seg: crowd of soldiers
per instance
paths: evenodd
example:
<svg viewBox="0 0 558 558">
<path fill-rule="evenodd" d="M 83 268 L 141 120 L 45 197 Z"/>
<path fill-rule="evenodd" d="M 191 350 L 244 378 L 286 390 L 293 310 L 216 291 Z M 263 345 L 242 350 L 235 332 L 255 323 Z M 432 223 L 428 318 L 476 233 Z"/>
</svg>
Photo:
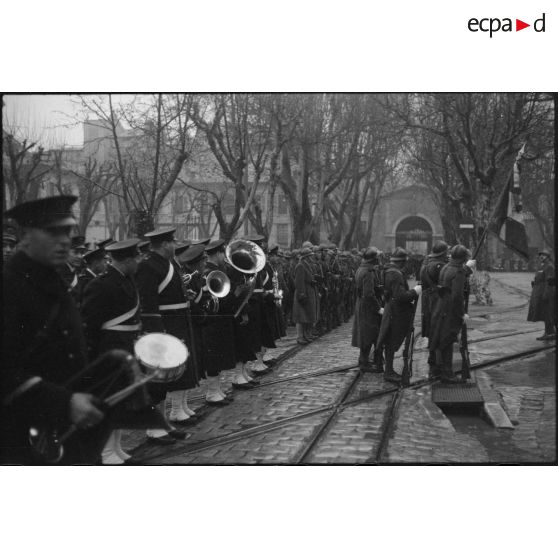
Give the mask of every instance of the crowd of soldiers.
<svg viewBox="0 0 558 558">
<path fill-rule="evenodd" d="M 2 383 L 1 463 L 31 463 L 46 462 L 112 464 L 135 463 L 121 446 L 122 428 L 145 429 L 147 444 L 170 445 L 191 435 L 181 427 L 194 424 L 199 418 L 188 402 L 192 391 L 202 385 L 207 406 L 229 406 L 236 390 L 252 390 L 276 362 L 265 354 L 285 335 L 287 326 L 296 326 L 296 344 L 304 346 L 349 320 L 354 311 L 352 345 L 360 349 L 359 365 L 362 372 L 381 372 L 386 381 L 401 384 L 402 376 L 394 370 L 394 356 L 412 330 L 418 300 L 422 293 L 422 336 L 429 338 L 429 377 L 453 384 L 464 380 L 452 370 L 453 346 L 464 323 L 468 320 L 465 287 L 475 266 L 467 247 L 437 242 L 425 260 L 412 259 L 402 247 L 387 255 L 372 246 L 363 251 L 339 251 L 335 245 L 305 242 L 300 249 L 284 252 L 277 246 L 268 246 L 265 236 L 257 235 L 227 243 L 223 240 L 177 240 L 175 228 L 157 229 L 143 236 L 114 242 L 111 238 L 88 247 L 83 237 L 72 236 L 76 223 L 72 212 L 75 196 L 55 196 L 17 205 L 5 214 L 17 223 L 17 230 L 4 232 L 4 325 Z M 150 367 L 137 353 L 138 339 L 151 339 L 150 351 L 161 352 L 171 336 L 184 350 L 184 358 Z M 232 393 L 223 389 L 222 372 L 232 371 Z M 547 263 L 539 283 L 549 284 L 553 271 Z M 139 373 L 134 354 L 151 375 Z M 408 276 L 414 275 L 419 284 L 409 289 Z"/>
</svg>

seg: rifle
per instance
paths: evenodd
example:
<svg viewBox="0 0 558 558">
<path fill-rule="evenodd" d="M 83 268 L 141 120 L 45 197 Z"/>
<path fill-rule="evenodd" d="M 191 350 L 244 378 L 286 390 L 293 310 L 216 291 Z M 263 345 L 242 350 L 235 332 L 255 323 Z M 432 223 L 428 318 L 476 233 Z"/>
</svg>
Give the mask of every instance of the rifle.
<svg viewBox="0 0 558 558">
<path fill-rule="evenodd" d="M 459 350 L 460 350 L 462 361 L 461 372 L 462 378 L 466 380 L 470 379 L 470 359 L 468 347 L 467 325 L 464 319 L 461 329 L 461 334 Z M 467 276 L 464 291 L 464 306 L 465 314 L 468 314 L 468 310 L 470 290 L 469 278 Z"/>
<path fill-rule="evenodd" d="M 414 321 L 419 297 L 417 296 L 413 303 L 413 307 L 409 330 L 405 339 L 404 349 L 402 354 L 403 358 L 403 367 L 401 375 L 402 377 L 402 386 L 407 388 L 410 384 L 410 379 L 412 375 L 412 363 L 415 337 L 414 326 Z"/>
</svg>

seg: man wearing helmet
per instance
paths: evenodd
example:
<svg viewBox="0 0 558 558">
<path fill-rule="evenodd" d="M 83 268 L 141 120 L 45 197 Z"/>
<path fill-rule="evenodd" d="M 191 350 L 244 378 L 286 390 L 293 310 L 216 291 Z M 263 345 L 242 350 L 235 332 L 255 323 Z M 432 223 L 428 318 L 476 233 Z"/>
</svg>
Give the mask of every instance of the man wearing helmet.
<svg viewBox="0 0 558 558">
<path fill-rule="evenodd" d="M 432 312 L 438 297 L 438 291 L 437 286 L 441 269 L 445 266 L 448 261 L 448 256 L 449 246 L 443 241 L 437 241 L 432 248 L 432 253 L 428 255 L 423 264 L 420 271 L 420 281 L 423 289 L 422 300 L 422 338 L 429 338 L 431 327 Z M 434 351 L 430 351 L 428 356 L 429 374 L 432 378 L 440 376 L 441 371 L 436 365 L 436 359 Z"/>
<path fill-rule="evenodd" d="M 383 309 L 376 295 L 379 283 L 379 279 L 376 272 L 378 249 L 373 246 L 365 250 L 361 264 L 356 273 L 355 280 L 356 295 L 355 314 L 352 337 L 352 346 L 360 348 L 359 365 L 362 372 L 372 371 L 372 364 L 368 361 L 372 345 L 377 341 Z"/>
<path fill-rule="evenodd" d="M 396 248 L 390 259 L 390 263 L 385 270 L 384 289 L 386 304 L 382 318 L 375 356 L 378 360 L 379 369 L 381 370 L 383 366 L 381 358 L 382 350 L 385 350 L 385 364 L 384 379 L 389 382 L 400 383 L 402 377 L 393 370 L 394 353 L 400 348 L 409 330 L 413 316 L 413 301 L 418 299 L 422 290 L 419 284 L 410 290 L 403 274 L 403 269 L 407 261 L 407 252 L 401 248 Z"/>
<path fill-rule="evenodd" d="M 455 245 L 450 252 L 450 262 L 441 269 L 438 284 L 439 296 L 432 311 L 432 315 L 429 333 L 429 351 L 434 352 L 436 356 L 436 365 L 441 368 L 441 378 L 444 383 L 458 383 L 462 381 L 455 374 L 452 369 L 453 347 L 464 321 L 468 321 L 469 317 L 465 312 L 465 304 L 464 291 L 466 279 L 476 262 L 469 259 L 469 251 L 465 246 Z"/>
</svg>

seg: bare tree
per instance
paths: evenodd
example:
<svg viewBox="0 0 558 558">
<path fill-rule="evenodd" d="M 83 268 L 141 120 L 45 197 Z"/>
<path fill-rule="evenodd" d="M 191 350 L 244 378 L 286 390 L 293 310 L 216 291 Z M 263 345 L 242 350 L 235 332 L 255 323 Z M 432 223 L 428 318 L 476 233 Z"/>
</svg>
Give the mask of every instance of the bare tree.
<svg viewBox="0 0 558 558">
<path fill-rule="evenodd" d="M 97 125 L 105 131 L 105 137 L 110 141 L 110 152 L 103 154 L 103 163 L 111 162 L 112 171 L 117 178 L 115 193 L 118 197 L 120 235 L 126 234 L 126 229 L 139 236 L 153 228 L 155 217 L 176 182 L 185 162 L 188 158 L 195 142 L 195 130 L 189 117 L 194 96 L 182 94 L 164 95 L 159 94 L 148 96 L 136 96 L 129 102 L 116 102 L 112 96 L 81 96 L 79 100 L 86 119 L 92 115 L 98 120 Z M 126 222 L 121 218 L 126 215 Z"/>
</svg>

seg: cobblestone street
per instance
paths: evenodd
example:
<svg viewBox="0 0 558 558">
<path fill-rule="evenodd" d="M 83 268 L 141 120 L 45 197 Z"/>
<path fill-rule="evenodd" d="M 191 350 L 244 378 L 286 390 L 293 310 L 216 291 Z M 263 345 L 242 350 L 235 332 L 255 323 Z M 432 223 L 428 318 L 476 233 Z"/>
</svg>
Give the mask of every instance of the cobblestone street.
<svg viewBox="0 0 558 558">
<path fill-rule="evenodd" d="M 399 403 L 393 427 L 386 440 L 382 442 L 384 421 L 393 400 L 393 392 L 356 402 L 374 392 L 394 388 L 375 373 L 358 377 L 358 350 L 350 346 L 352 320 L 305 347 L 297 347 L 293 329 L 266 357 L 280 358 L 280 362 L 263 378 L 260 386 L 250 391 L 234 392 L 234 403 L 223 408 L 208 408 L 203 401 L 204 384 L 192 396 L 192 405 L 200 416 L 197 423 L 187 428 L 191 437 L 168 448 L 149 446 L 142 431 L 128 431 L 124 438 L 124 445 L 147 464 L 273 464 L 302 463 L 355 464 L 376 462 L 381 444 L 385 443 L 380 463 L 446 463 L 547 462 L 555 459 L 555 352 L 549 351 L 479 369 L 476 374 L 493 390 L 515 428 L 507 430 L 495 428 L 479 417 L 447 416 L 431 401 L 431 385 L 404 390 Z M 541 334 L 542 325 L 525 322 L 531 275 L 526 273 L 492 274 L 493 307 L 471 305 L 470 348 L 472 364 L 505 357 L 510 353 L 538 349 L 543 345 L 535 339 Z M 415 348 L 412 382 L 427 378 L 425 341 L 419 335 Z M 233 371 L 224 374 L 224 387 L 229 390 Z M 306 452 L 307 443 L 318 437 L 318 443 Z M 349 389 L 345 403 L 338 405 L 341 395 Z M 459 355 L 455 355 L 457 368 L 460 363 Z M 395 367 L 402 366 L 400 356 Z M 326 429 L 320 429 L 329 418 Z"/>
</svg>

